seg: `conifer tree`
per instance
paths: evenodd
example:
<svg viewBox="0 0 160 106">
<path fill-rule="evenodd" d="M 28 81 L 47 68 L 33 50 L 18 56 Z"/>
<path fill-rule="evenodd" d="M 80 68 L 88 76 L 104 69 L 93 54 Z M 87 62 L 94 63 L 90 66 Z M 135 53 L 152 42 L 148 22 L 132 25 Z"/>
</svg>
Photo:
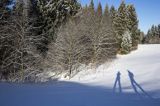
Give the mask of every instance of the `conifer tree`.
<svg viewBox="0 0 160 106">
<path fill-rule="evenodd" d="M 141 31 L 140 34 L 139 44 L 143 44 L 144 42 L 145 35 L 143 31 Z"/>
<path fill-rule="evenodd" d="M 116 16 L 117 12 L 114 6 L 112 5 L 110 9 L 110 17 L 112 21 L 112 24 Z"/>
<path fill-rule="evenodd" d="M 146 43 L 153 44 L 159 44 L 160 42 L 160 32 L 159 34 L 160 30 L 159 31 L 160 26 L 158 25 L 159 26 L 152 25 L 152 26 L 148 31 L 147 36 L 146 34 L 145 38 L 144 42 Z"/>
<path fill-rule="evenodd" d="M 127 13 L 128 17 L 126 18 L 128 18 L 127 22 L 128 20 L 127 25 L 128 23 L 127 27 L 130 32 L 131 32 L 132 42 L 132 46 L 135 48 L 137 48 L 138 42 L 140 38 L 140 34 L 138 30 L 138 21 L 136 11 L 133 5 L 128 5 L 127 8 Z"/>
<path fill-rule="evenodd" d="M 127 29 L 127 22 L 128 22 L 127 18 L 127 14 L 126 5 L 124 1 L 123 0 L 118 9 L 118 13 L 117 11 L 115 18 L 113 20 L 113 25 L 115 29 L 116 36 L 118 41 L 119 48 L 122 48 L 120 47 L 122 40 L 122 36 Z"/>
<path fill-rule="evenodd" d="M 100 2 L 99 1 L 98 7 L 96 13 L 98 19 L 99 17 L 99 23 L 101 21 L 102 17 L 102 6 Z"/>
<path fill-rule="evenodd" d="M 151 30 L 151 35 L 152 37 L 155 36 L 155 25 L 152 25 Z"/>
<path fill-rule="evenodd" d="M 155 26 L 155 36 L 158 36 L 158 26 Z"/>
<path fill-rule="evenodd" d="M 150 28 L 147 33 L 147 34 L 144 39 L 145 39 L 144 42 L 145 43 L 149 43 L 149 40 L 152 35 Z"/>
<path fill-rule="evenodd" d="M 86 27 L 83 32 L 85 32 L 87 36 L 90 40 L 90 52 L 92 52 L 91 55 L 91 59 L 90 63 L 93 63 L 93 67 L 94 66 L 105 60 L 111 58 L 109 57 L 115 56 L 115 55 L 117 51 L 115 48 L 116 47 L 116 43 L 115 38 L 117 38 L 113 35 L 115 35 L 113 31 L 112 25 L 110 19 L 108 10 L 107 8 L 105 12 L 102 16 L 101 21 L 96 21 L 99 20 L 99 17 L 94 15 L 95 14 L 91 14 L 90 15 L 91 11 L 89 11 L 89 14 L 87 14 L 83 15 L 85 23 L 84 26 Z M 99 9 L 101 14 L 101 4 L 99 4 Z M 93 3 L 91 1 L 90 7 L 94 6 L 93 5 Z M 97 9 L 97 11 L 96 14 L 98 11 Z M 90 8 L 88 9 L 90 10 Z M 92 11 L 93 13 L 93 10 Z"/>
<path fill-rule="evenodd" d="M 77 0 L 48 0 L 50 1 L 44 0 L 38 0 L 37 4 L 39 13 L 41 14 L 41 19 L 43 23 L 43 26 L 41 36 L 43 36 L 44 40 L 42 41 L 46 48 L 47 48 L 48 43 L 50 43 L 52 41 L 56 42 L 55 41 L 57 36 L 56 35 L 57 28 L 62 24 L 63 24 L 67 21 L 70 16 L 74 16 L 78 11 L 81 7 L 79 3 L 78 4 Z"/>
<path fill-rule="evenodd" d="M 132 43 L 131 33 L 129 31 L 125 31 L 125 32 L 122 36 L 121 49 L 121 53 L 123 54 L 127 54 L 131 51 Z"/>
<path fill-rule="evenodd" d="M 115 55 L 116 57 L 117 51 L 117 42 L 116 37 L 112 23 L 110 16 L 109 11 L 108 5 L 106 5 L 104 13 L 102 18 L 101 25 L 99 31 L 99 36 L 98 34 L 99 42 L 99 49 L 100 51 L 98 57 L 99 61 L 103 61 L 103 62 L 114 57 Z"/>
<path fill-rule="evenodd" d="M 111 21 L 112 26 L 115 36 L 116 34 L 117 33 L 114 25 L 116 16 L 117 15 L 117 11 L 113 5 L 112 5 L 109 11 L 109 17 Z M 106 13 L 107 12 L 103 13 L 106 14 Z M 106 11 L 106 10 L 105 9 L 105 11 Z M 117 39 L 117 36 L 116 37 Z"/>
<path fill-rule="evenodd" d="M 158 26 L 158 33 L 160 39 L 160 23 Z"/>
<path fill-rule="evenodd" d="M 105 17 L 105 20 L 111 21 L 111 19 L 109 9 L 108 5 L 106 4 L 103 16 Z"/>
<path fill-rule="evenodd" d="M 93 15 L 95 15 L 95 11 L 94 2 L 95 1 L 91 0 L 89 7 L 89 12 Z"/>
</svg>

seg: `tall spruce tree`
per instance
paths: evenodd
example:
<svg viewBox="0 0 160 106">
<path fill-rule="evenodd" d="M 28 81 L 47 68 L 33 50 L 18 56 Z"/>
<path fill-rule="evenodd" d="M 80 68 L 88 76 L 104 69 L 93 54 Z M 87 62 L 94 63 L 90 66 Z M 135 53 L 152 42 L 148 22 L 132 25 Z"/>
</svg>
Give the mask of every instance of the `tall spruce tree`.
<svg viewBox="0 0 160 106">
<path fill-rule="evenodd" d="M 98 37 L 101 38 L 100 41 L 100 51 L 101 51 L 99 55 L 99 60 L 104 62 L 105 61 L 108 59 L 115 57 L 117 53 L 117 42 L 116 37 L 112 23 L 112 22 L 109 11 L 108 5 L 106 5 L 105 8 L 101 23 L 101 26 L 99 32 L 100 36 Z"/>
<path fill-rule="evenodd" d="M 160 39 L 160 23 L 158 26 L 158 33 Z"/>
<path fill-rule="evenodd" d="M 128 23 L 127 16 L 127 12 L 126 5 L 124 1 L 123 0 L 119 7 L 115 17 L 113 20 L 113 26 L 114 26 L 117 38 L 118 41 L 119 49 L 122 47 L 120 47 L 122 40 L 122 36 L 127 29 L 127 21 Z"/>
<path fill-rule="evenodd" d="M 116 30 L 114 26 L 114 22 L 117 14 L 117 11 L 113 5 L 112 5 L 109 11 L 109 17 L 111 21 L 113 30 L 115 35 L 116 35 Z M 105 13 L 104 13 L 105 15 L 107 10 L 105 8 Z M 116 37 L 117 39 L 117 36 Z"/>
<path fill-rule="evenodd" d="M 89 7 L 89 12 L 93 15 L 95 15 L 95 11 L 94 2 L 95 1 L 91 0 Z"/>
<path fill-rule="evenodd" d="M 152 25 L 151 30 L 151 35 L 152 37 L 155 36 L 155 25 Z"/>
<path fill-rule="evenodd" d="M 111 21 L 111 19 L 109 9 L 108 5 L 106 4 L 104 12 L 104 14 L 103 14 L 105 18 L 105 20 Z"/>
<path fill-rule="evenodd" d="M 98 7 L 96 13 L 98 19 L 99 17 L 99 21 L 101 21 L 102 17 L 102 6 L 100 2 L 99 1 Z"/>
<path fill-rule="evenodd" d="M 128 18 L 127 23 L 128 24 L 127 27 L 130 32 L 131 32 L 132 42 L 132 46 L 136 48 L 137 48 L 138 42 L 140 38 L 140 34 L 138 30 L 138 21 L 136 11 L 134 5 L 128 5 L 127 8 L 127 13 L 128 17 L 126 18 Z"/>
<path fill-rule="evenodd" d="M 114 6 L 112 5 L 110 9 L 110 17 L 112 21 L 112 24 L 116 16 L 117 12 Z"/>
</svg>

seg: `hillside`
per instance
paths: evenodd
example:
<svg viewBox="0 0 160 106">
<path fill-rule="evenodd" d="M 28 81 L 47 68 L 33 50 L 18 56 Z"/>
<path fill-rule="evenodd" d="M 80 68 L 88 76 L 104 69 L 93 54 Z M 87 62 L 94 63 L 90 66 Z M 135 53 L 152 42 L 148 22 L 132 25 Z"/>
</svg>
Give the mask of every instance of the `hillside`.
<svg viewBox="0 0 160 106">
<path fill-rule="evenodd" d="M 159 75 L 160 63 L 160 45 L 140 45 L 138 50 L 133 52 L 128 55 L 118 55 L 117 59 L 114 62 L 110 64 L 109 68 L 106 67 L 106 64 L 101 65 L 96 71 L 90 70 L 89 69 L 81 72 L 69 81 L 64 80 L 62 81 L 43 83 L 45 84 L 20 84 L 0 83 L 0 106 L 59 106 L 116 106 L 160 106 L 160 82 L 159 84 L 160 79 Z M 117 76 L 117 80 L 121 80 L 122 92 L 120 93 L 115 89 L 117 93 L 113 93 L 113 88 L 116 77 L 118 70 L 121 74 L 119 79 Z M 129 79 L 128 75 L 127 70 L 131 71 Z M 131 79 L 133 85 L 131 85 L 130 80 Z M 133 91 L 137 88 L 137 92 Z M 133 78 L 132 72 L 135 76 Z"/>
<path fill-rule="evenodd" d="M 134 74 L 136 82 L 139 84 L 148 92 L 160 91 L 160 82 L 159 84 L 160 79 L 159 75 L 160 71 L 160 45 L 155 45 L 140 45 L 139 46 L 138 50 L 134 51 L 127 55 L 118 55 L 116 60 L 112 63 L 110 64 L 109 69 L 107 63 L 102 65 L 98 67 L 96 72 L 95 73 L 90 70 L 86 70 L 82 72 L 81 72 L 72 79 L 73 81 L 90 84 L 93 85 L 103 86 L 108 88 L 113 88 L 114 83 L 116 78 L 116 75 L 118 71 L 121 73 L 121 79 L 122 91 L 127 92 L 133 92 L 133 89 L 131 85 L 127 70 L 131 71 Z M 159 97 L 160 97 L 160 92 L 157 92 L 153 95 Z"/>
</svg>

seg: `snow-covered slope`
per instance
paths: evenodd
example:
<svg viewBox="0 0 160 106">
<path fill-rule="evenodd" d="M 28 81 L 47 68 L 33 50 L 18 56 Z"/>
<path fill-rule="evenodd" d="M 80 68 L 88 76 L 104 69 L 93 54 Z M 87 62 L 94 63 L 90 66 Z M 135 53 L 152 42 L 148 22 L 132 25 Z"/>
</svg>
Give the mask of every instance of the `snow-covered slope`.
<svg viewBox="0 0 160 106">
<path fill-rule="evenodd" d="M 154 45 L 139 45 L 138 50 L 134 51 L 127 55 L 118 55 L 116 60 L 113 63 L 112 62 L 108 68 L 108 63 L 104 64 L 100 66 L 96 69 L 96 72 L 93 72 L 93 70 L 85 70 L 81 72 L 72 79 L 72 81 L 74 81 L 84 83 L 88 85 L 95 85 L 102 86 L 113 89 L 114 84 L 117 74 L 118 70 L 121 74 L 121 80 L 122 92 L 133 92 L 134 90 L 131 84 L 129 76 L 127 70 L 131 71 L 134 75 L 134 78 L 137 83 L 147 92 L 150 92 L 159 91 L 159 92 L 157 92 L 152 96 L 156 97 L 160 97 L 160 50 L 160 45 L 156 44 Z"/>
<path fill-rule="evenodd" d="M 79 73 L 73 78 L 69 81 L 66 81 L 50 82 L 42 84 L 20 84 L 0 83 L 0 106 L 160 106 L 160 82 L 159 84 L 160 79 L 159 74 L 160 76 L 160 45 L 140 45 L 138 50 L 134 51 L 128 55 L 118 55 L 118 58 L 112 63 L 108 67 L 108 63 L 102 65 L 98 67 L 96 71 L 95 70 L 87 69 Z M 113 88 L 116 77 L 118 82 L 121 81 L 121 87 L 122 93 L 113 93 Z M 121 74 L 120 77 L 117 77 L 118 70 Z M 129 78 L 127 70 L 131 72 Z M 130 81 L 131 78 L 132 84 Z M 120 89 L 120 87 L 116 89 Z M 134 91 L 139 90 L 136 92 Z M 141 94 L 144 93 L 144 95 Z M 133 76 L 134 73 L 134 78 Z"/>
</svg>

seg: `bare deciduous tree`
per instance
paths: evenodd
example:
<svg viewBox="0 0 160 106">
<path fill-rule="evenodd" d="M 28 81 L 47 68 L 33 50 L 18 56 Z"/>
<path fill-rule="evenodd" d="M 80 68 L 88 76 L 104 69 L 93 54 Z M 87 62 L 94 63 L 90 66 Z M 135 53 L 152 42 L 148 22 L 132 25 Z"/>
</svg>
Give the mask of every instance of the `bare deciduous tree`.
<svg viewBox="0 0 160 106">
<path fill-rule="evenodd" d="M 73 71 L 77 69 L 79 64 L 80 64 L 79 62 L 81 58 L 85 48 L 84 45 L 81 44 L 82 37 L 83 36 L 79 34 L 80 29 L 78 25 L 73 21 L 70 20 L 70 21 L 65 24 L 65 25 L 60 28 L 58 34 L 57 32 L 58 37 L 57 38 L 56 43 L 51 44 L 52 47 L 50 47 L 49 53 L 51 56 L 52 61 L 57 69 L 60 69 L 61 71 L 68 70 L 69 77 L 70 76 L 72 76 L 73 72 Z"/>
<path fill-rule="evenodd" d="M 23 13 L 23 11 L 22 4 L 16 4 L 19 5 L 16 9 L 18 11 L 14 11 L 13 15 L 6 21 L 4 23 L 4 21 L 2 22 L 4 26 L 1 26 L 0 33 L 1 33 L 0 40 L 0 55 L 1 53 L 0 60 L 0 72 L 4 78 L 2 78 L 8 80 L 13 81 L 24 81 L 29 74 L 32 69 L 33 72 L 33 65 L 36 66 L 36 63 L 40 62 L 40 57 L 37 52 L 36 54 L 36 49 L 33 47 L 31 42 L 33 38 L 31 37 L 33 36 L 28 36 L 25 22 L 26 18 Z"/>
</svg>

